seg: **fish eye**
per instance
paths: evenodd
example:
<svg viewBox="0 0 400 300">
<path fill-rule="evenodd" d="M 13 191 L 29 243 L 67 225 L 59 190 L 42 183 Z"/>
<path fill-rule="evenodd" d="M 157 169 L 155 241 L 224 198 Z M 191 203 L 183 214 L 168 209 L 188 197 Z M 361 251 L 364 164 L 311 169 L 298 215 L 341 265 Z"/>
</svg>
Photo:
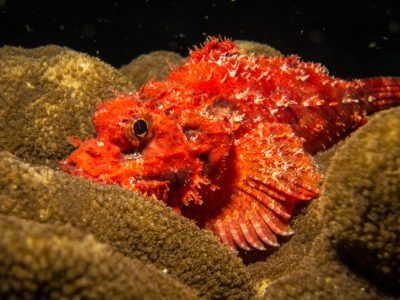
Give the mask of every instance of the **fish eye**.
<svg viewBox="0 0 400 300">
<path fill-rule="evenodd" d="M 134 121 L 132 125 L 132 130 L 136 138 L 141 139 L 145 138 L 148 132 L 148 125 L 147 121 L 144 120 L 139 118 Z"/>
</svg>

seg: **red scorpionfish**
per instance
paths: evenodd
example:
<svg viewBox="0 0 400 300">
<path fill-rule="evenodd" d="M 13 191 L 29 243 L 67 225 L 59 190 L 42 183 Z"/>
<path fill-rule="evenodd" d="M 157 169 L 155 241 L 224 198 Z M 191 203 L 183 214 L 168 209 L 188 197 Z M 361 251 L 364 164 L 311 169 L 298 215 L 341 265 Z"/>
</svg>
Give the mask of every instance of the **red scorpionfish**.
<svg viewBox="0 0 400 300">
<path fill-rule="evenodd" d="M 278 246 L 277 236 L 287 236 L 293 233 L 288 223 L 296 203 L 310 200 L 318 196 L 321 176 L 316 169 L 311 155 L 332 146 L 366 121 L 367 115 L 400 103 L 400 77 L 380 77 L 348 81 L 329 76 L 327 70 L 319 64 L 303 62 L 296 56 L 268 57 L 261 55 L 246 55 L 230 40 L 221 41 L 212 38 L 200 49 L 192 51 L 187 62 L 171 71 L 165 79 L 160 81 L 150 80 L 137 92 L 98 104 L 93 120 L 98 135 L 83 142 L 75 140 L 76 150 L 61 163 L 61 169 L 68 173 L 106 184 L 115 184 L 159 199 L 183 215 L 195 220 L 200 227 L 213 231 L 227 247 L 234 250 L 266 249 L 265 245 Z"/>
</svg>

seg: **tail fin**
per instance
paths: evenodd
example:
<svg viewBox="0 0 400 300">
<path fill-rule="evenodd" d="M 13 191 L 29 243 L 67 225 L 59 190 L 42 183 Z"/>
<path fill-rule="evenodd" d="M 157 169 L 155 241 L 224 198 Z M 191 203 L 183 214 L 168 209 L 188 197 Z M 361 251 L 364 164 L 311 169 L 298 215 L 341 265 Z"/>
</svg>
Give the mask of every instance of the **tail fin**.
<svg viewBox="0 0 400 300">
<path fill-rule="evenodd" d="M 367 100 L 370 103 L 367 113 L 371 114 L 377 111 L 400 105 L 400 77 L 373 77 L 362 80 L 365 85 Z"/>
</svg>

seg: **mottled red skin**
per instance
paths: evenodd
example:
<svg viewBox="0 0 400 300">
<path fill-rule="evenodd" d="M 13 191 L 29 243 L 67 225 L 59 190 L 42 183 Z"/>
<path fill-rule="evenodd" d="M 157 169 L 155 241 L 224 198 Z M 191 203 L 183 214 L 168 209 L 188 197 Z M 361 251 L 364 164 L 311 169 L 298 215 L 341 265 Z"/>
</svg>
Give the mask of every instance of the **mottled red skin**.
<svg viewBox="0 0 400 300">
<path fill-rule="evenodd" d="M 399 78 L 378 78 L 348 81 L 330 77 L 324 67 L 318 64 L 301 62 L 297 56 L 271 57 L 243 54 L 233 42 L 210 39 L 202 48 L 191 52 L 188 62 L 173 70 L 164 81 L 148 81 L 137 93 L 121 96 L 98 105 L 93 121 L 98 135 L 84 142 L 75 141 L 77 148 L 70 156 L 61 162 L 61 169 L 69 173 L 104 183 L 116 184 L 160 199 L 184 215 L 196 220 L 199 225 L 215 232 L 224 244 L 233 249 L 265 249 L 265 244 L 278 246 L 276 235 L 292 235 L 288 221 L 297 202 L 310 200 L 318 196 L 321 176 L 315 169 L 311 155 L 333 145 L 365 122 L 367 114 L 400 103 Z M 136 119 L 146 120 L 149 132 L 143 137 L 136 137 L 132 126 Z"/>
</svg>

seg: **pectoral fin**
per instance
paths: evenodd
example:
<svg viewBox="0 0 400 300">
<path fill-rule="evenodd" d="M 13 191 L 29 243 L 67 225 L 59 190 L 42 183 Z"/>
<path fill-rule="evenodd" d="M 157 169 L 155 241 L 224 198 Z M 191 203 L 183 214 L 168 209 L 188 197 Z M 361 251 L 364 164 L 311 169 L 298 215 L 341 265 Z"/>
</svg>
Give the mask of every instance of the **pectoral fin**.
<svg viewBox="0 0 400 300">
<path fill-rule="evenodd" d="M 312 157 L 303 150 L 303 141 L 295 136 L 290 126 L 278 123 L 268 123 L 260 125 L 240 138 L 234 146 L 233 156 L 229 161 L 237 174 L 229 199 L 216 217 L 207 221 L 205 227 L 211 229 L 220 237 L 221 241 L 233 250 L 238 247 L 245 250 L 249 250 L 253 248 L 263 250 L 265 245 L 278 246 L 277 236 L 286 236 L 293 233 L 288 222 L 296 202 L 312 200 L 320 193 L 318 188 L 320 177 L 313 164 Z"/>
</svg>

